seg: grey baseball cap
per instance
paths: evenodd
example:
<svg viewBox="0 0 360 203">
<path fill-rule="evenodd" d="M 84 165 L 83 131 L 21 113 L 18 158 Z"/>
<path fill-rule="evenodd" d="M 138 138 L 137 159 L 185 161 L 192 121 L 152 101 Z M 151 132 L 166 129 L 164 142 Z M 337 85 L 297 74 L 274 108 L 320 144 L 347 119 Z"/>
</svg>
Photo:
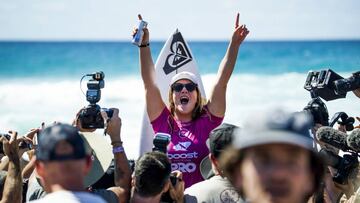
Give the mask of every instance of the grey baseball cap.
<svg viewBox="0 0 360 203">
<path fill-rule="evenodd" d="M 247 119 L 242 129 L 241 130 L 236 130 L 233 143 L 233 146 L 238 149 L 242 149 L 255 146 L 275 143 L 295 145 L 304 148 L 308 150 L 313 151 L 313 139 L 310 135 L 309 130 L 313 123 L 311 115 L 305 112 L 301 112 L 289 113 L 282 110 L 277 109 L 269 112 L 263 113 L 254 113 L 251 117 Z"/>
</svg>

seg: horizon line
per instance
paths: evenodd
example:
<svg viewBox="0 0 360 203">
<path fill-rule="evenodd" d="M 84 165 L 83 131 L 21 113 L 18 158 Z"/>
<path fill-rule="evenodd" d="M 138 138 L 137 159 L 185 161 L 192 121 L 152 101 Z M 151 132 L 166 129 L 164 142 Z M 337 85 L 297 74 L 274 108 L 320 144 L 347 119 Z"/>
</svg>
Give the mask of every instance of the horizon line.
<svg viewBox="0 0 360 203">
<path fill-rule="evenodd" d="M 112 42 L 131 43 L 131 40 L 121 39 L 0 39 L 0 42 Z M 360 41 L 360 38 L 332 38 L 326 39 L 322 38 L 304 39 L 296 39 L 291 38 L 287 39 L 249 39 L 243 42 L 313 42 L 340 41 Z M 227 42 L 230 40 L 228 39 L 187 39 L 188 42 Z M 155 39 L 151 41 L 156 43 L 163 42 L 164 42 L 168 39 Z"/>
</svg>

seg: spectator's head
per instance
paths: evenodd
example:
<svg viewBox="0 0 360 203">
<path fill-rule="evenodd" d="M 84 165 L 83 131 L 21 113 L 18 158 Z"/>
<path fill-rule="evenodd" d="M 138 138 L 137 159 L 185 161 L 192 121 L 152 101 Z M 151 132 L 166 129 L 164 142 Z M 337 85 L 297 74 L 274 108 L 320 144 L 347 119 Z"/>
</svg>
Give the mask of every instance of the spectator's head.
<svg viewBox="0 0 360 203">
<path fill-rule="evenodd" d="M 184 114 L 190 114 L 193 120 L 200 116 L 203 109 L 203 103 L 200 91 L 199 91 L 197 78 L 192 72 L 183 71 L 173 76 L 170 83 L 171 85 L 169 92 L 169 101 L 171 114 L 174 115 L 177 113 Z"/>
<path fill-rule="evenodd" d="M 208 157 L 207 157 L 202 161 L 200 165 L 200 169 L 202 176 L 206 179 L 214 175 L 218 175 L 218 174 L 222 175 L 221 170 L 219 166 L 218 160 L 221 154 L 227 147 L 231 145 L 234 136 L 233 135 L 235 131 L 239 130 L 240 129 L 236 126 L 231 124 L 226 123 L 222 123 L 221 125 L 214 129 L 210 132 L 207 144 L 208 147 L 210 152 Z"/>
<path fill-rule="evenodd" d="M 150 152 L 146 153 L 139 158 L 135 164 L 135 168 L 133 180 L 132 185 L 133 183 L 134 192 L 141 197 L 145 198 L 159 196 L 164 192 L 168 191 L 169 186 L 170 182 L 171 164 L 168 158 L 163 152 Z"/>
<path fill-rule="evenodd" d="M 65 124 L 55 124 L 55 125 L 48 127 L 43 130 L 38 138 L 38 147 L 36 151 L 36 169 L 43 182 L 44 189 L 48 192 L 52 192 L 54 187 L 60 187 L 67 190 L 80 190 L 84 189 L 83 183 L 85 175 L 89 172 L 91 165 L 91 161 L 90 156 L 86 153 L 86 149 L 83 140 L 75 127 Z"/>
<path fill-rule="evenodd" d="M 230 180 L 237 189 L 245 198 L 252 202 L 306 202 L 309 197 L 315 192 L 321 181 L 324 170 L 324 166 L 319 158 L 313 148 L 313 141 L 309 134 L 312 121 L 306 113 L 285 113 L 281 111 L 276 111 L 266 114 L 252 115 L 251 119 L 244 126 L 234 137 L 233 148 L 226 151 L 221 158 L 222 166 Z"/>
</svg>

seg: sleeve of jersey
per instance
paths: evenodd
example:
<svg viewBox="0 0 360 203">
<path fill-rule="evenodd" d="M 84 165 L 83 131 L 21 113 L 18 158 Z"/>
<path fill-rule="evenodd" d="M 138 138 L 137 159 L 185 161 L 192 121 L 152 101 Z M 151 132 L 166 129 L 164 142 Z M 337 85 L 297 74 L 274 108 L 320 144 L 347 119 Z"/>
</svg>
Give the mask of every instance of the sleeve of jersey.
<svg viewBox="0 0 360 203">
<path fill-rule="evenodd" d="M 168 122 L 168 118 L 170 115 L 170 111 L 165 107 L 162 112 L 156 119 L 151 122 L 152 126 L 153 129 L 155 134 L 159 132 L 168 133 L 170 133 L 170 130 Z"/>
<path fill-rule="evenodd" d="M 210 124 L 212 127 L 213 128 L 214 128 L 220 125 L 222 122 L 224 118 L 225 117 L 218 117 L 212 114 L 208 109 L 207 105 L 203 108 L 207 108 L 206 109 L 210 116 Z"/>
</svg>

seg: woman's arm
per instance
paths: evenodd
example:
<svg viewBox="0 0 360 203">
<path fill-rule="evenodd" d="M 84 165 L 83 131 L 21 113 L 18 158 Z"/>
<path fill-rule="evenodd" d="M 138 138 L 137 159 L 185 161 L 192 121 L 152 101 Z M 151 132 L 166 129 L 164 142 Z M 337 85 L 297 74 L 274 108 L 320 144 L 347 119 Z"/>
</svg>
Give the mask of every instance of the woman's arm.
<svg viewBox="0 0 360 203">
<path fill-rule="evenodd" d="M 139 47 L 140 65 L 141 75 L 143 80 L 145 91 L 146 103 L 147 111 L 150 121 L 152 121 L 157 118 L 165 107 L 165 103 L 163 101 L 161 97 L 160 91 L 155 81 L 155 77 L 156 79 L 154 64 L 151 55 L 150 45 L 145 47 Z M 142 44 L 143 45 L 149 44 L 149 32 L 147 28 L 143 29 L 144 33 Z M 139 15 L 139 20 L 142 20 L 141 15 Z"/>
<path fill-rule="evenodd" d="M 226 105 L 226 90 L 228 82 L 231 76 L 234 69 L 240 45 L 249 33 L 245 25 L 239 26 L 239 14 L 237 14 L 235 26 L 235 30 L 233 34 L 225 55 L 221 62 L 219 67 L 215 84 L 210 94 L 208 105 L 209 111 L 214 115 L 219 117 L 223 117 L 225 113 Z"/>
</svg>

